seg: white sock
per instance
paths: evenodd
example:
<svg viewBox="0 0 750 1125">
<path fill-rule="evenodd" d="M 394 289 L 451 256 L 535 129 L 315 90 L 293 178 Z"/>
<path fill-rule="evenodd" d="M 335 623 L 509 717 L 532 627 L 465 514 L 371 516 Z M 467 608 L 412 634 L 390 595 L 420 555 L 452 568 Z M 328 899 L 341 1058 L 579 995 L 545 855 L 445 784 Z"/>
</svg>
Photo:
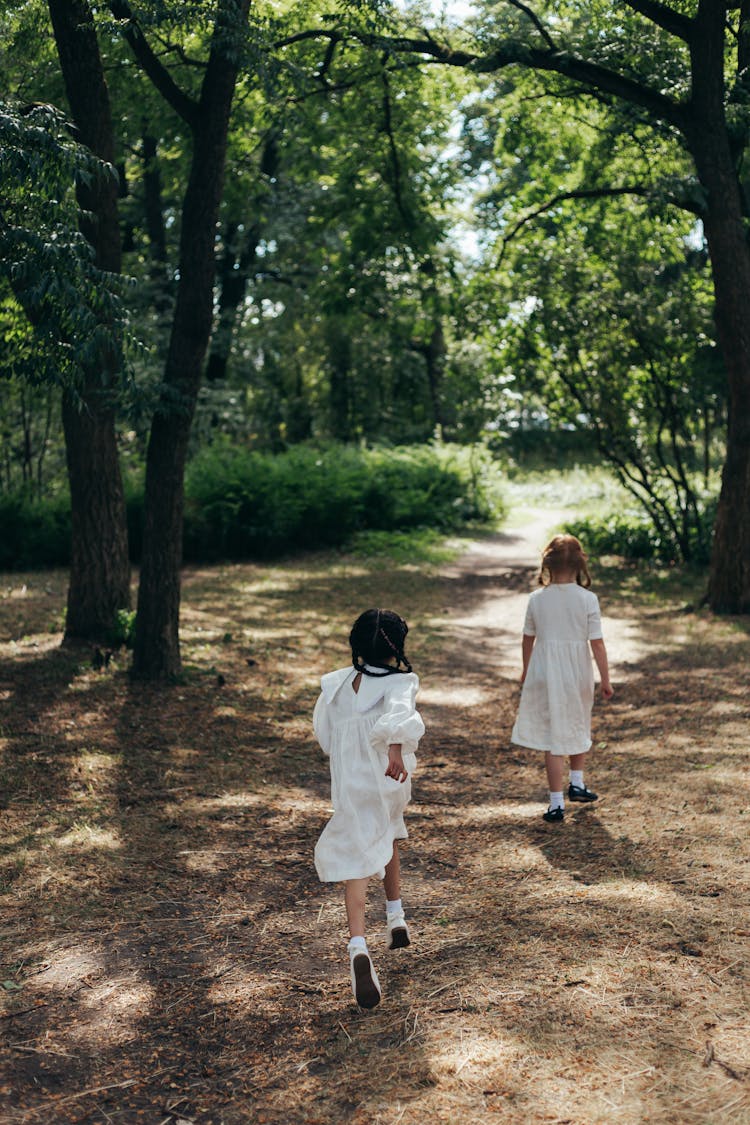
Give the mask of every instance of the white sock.
<svg viewBox="0 0 750 1125">
<path fill-rule="evenodd" d="M 564 808 L 564 800 L 562 791 L 558 792 L 554 792 L 550 791 L 549 798 L 550 796 L 550 803 L 549 805 L 550 809 Z"/>
<path fill-rule="evenodd" d="M 402 912 L 402 901 L 400 898 L 397 900 L 386 900 L 386 914 L 388 916 Z"/>
<path fill-rule="evenodd" d="M 360 950 L 367 953 L 367 944 L 364 936 L 354 936 L 349 940 L 348 947 L 349 951 L 353 952 Z"/>
<path fill-rule="evenodd" d="M 584 788 L 583 774 L 583 770 L 570 770 L 570 784 L 580 788 Z"/>
</svg>

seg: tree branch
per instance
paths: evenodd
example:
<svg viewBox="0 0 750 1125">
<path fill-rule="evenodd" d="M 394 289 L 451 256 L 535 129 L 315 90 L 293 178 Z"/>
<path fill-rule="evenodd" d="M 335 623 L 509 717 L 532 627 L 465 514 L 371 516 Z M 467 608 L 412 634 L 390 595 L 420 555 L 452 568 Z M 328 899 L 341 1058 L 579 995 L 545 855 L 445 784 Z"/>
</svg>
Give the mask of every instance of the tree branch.
<svg viewBox="0 0 750 1125">
<path fill-rule="evenodd" d="M 513 40 L 508 40 L 498 45 L 489 55 L 475 59 L 470 63 L 456 63 L 452 64 L 467 66 L 479 73 L 490 73 L 513 64 L 525 66 L 537 70 L 557 73 L 587 86 L 615 96 L 629 103 L 643 107 L 656 117 L 667 121 L 682 131 L 685 125 L 686 108 L 653 88 L 599 64 L 566 52 L 541 50 Z M 452 59 L 448 57 L 441 61 L 451 63 Z"/>
<path fill-rule="evenodd" d="M 537 30 L 552 51 L 559 49 L 537 15 L 529 6 L 519 0 L 508 0 L 511 5 L 524 13 L 532 22 Z"/>
<path fill-rule="evenodd" d="M 125 23 L 122 32 L 141 68 L 161 95 L 185 122 L 193 128 L 197 117 L 198 106 L 196 102 L 177 86 L 166 67 L 162 64 L 150 46 L 138 24 L 127 0 L 109 0 L 109 7 L 116 19 Z"/>
<path fill-rule="evenodd" d="M 602 65 L 564 51 L 535 47 L 516 39 L 505 39 L 486 55 L 482 56 L 470 51 L 453 49 L 448 43 L 440 43 L 430 37 L 419 39 L 398 36 L 390 37 L 364 32 L 345 33 L 323 29 L 309 29 L 277 41 L 274 46 L 278 48 L 309 39 L 321 38 L 352 39 L 366 46 L 395 53 L 405 53 L 425 55 L 443 64 L 469 69 L 477 73 L 492 73 L 514 64 L 541 71 L 554 72 L 594 89 L 611 94 L 629 103 L 643 107 L 656 117 L 667 121 L 683 132 L 686 124 L 687 111 L 686 107 L 647 85 Z"/>
<path fill-rule="evenodd" d="M 507 246 L 523 227 L 562 202 L 579 199 L 610 198 L 629 195 L 645 198 L 652 194 L 652 190 L 640 185 L 618 187 L 581 189 L 577 189 L 557 194 L 535 209 L 519 219 L 507 235 L 503 238 L 498 263 L 502 261 Z M 697 205 L 692 205 L 687 201 L 679 201 L 675 196 L 668 201 L 676 206 L 700 216 L 702 213 Z"/>
<path fill-rule="evenodd" d="M 690 41 L 693 29 L 693 20 L 677 12 L 667 5 L 656 0 L 625 0 L 627 6 L 645 17 L 664 30 L 686 42 Z"/>
</svg>

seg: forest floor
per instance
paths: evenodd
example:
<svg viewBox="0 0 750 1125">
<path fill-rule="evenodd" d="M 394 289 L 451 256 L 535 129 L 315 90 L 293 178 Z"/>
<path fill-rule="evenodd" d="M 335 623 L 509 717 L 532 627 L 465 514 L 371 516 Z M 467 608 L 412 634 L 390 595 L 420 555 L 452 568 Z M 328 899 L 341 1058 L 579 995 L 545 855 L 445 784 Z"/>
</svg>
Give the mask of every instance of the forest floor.
<svg viewBox="0 0 750 1125">
<path fill-rule="evenodd" d="M 0 1120 L 5 1123 L 132 1123 L 428 1125 L 435 1123 L 750 1123 L 748 683 L 748 620 L 718 619 L 684 604 L 697 595 L 698 579 L 603 562 L 595 567 L 616 694 L 611 704 L 594 706 L 594 747 L 585 780 L 602 795 L 594 806 L 569 806 L 564 824 L 545 825 L 546 792 L 541 756 L 508 745 L 518 694 L 521 623 L 538 551 L 561 515 L 551 507 L 521 512 L 505 532 L 457 545 L 452 558 L 413 561 L 328 553 L 267 565 L 229 565 L 185 571 L 183 613 L 184 681 L 171 689 L 133 684 L 124 653 L 97 671 L 89 651 L 60 648 L 65 573 L 0 575 L 0 996 Z M 370 945 L 385 994 L 377 1010 L 360 1012 L 350 995 L 342 889 L 317 882 L 311 852 L 329 812 L 328 765 L 311 740 L 310 721 L 320 673 L 348 662 L 346 639 L 353 617 L 371 604 L 391 605 L 410 620 L 409 654 L 422 681 L 420 704 L 426 723 L 403 853 L 403 895 L 414 937 L 410 949 L 386 952 L 381 888 L 373 883 L 369 904 Z"/>
</svg>

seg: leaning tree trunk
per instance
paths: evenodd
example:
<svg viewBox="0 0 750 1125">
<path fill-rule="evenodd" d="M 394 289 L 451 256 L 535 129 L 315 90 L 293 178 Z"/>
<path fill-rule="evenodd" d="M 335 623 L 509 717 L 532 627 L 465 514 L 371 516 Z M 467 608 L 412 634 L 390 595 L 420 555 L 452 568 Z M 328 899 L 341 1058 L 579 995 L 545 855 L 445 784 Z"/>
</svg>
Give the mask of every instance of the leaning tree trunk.
<svg viewBox="0 0 750 1125">
<path fill-rule="evenodd" d="M 214 43 L 192 125 L 193 147 L 190 175 L 183 203 L 179 265 L 179 286 L 165 370 L 163 390 L 150 433 L 146 470 L 144 538 L 135 636 L 133 674 L 137 679 L 156 680 L 173 679 L 180 674 L 179 619 L 185 466 L 189 436 L 212 324 L 215 261 L 215 234 L 223 187 L 229 120 L 238 67 L 236 52 L 231 55 Z M 244 22 L 247 16 L 249 0 L 234 1 L 223 4 L 224 16 L 233 9 Z"/>
<path fill-rule="evenodd" d="M 102 354 L 97 364 L 86 370 L 77 395 L 64 392 L 63 418 L 72 513 L 72 551 L 65 634 L 65 640 L 103 637 L 112 628 L 117 611 L 130 606 L 130 574 L 124 494 L 118 456 L 112 391 L 117 373 L 111 354 Z M 109 98 L 91 12 L 85 0 L 49 0 L 49 9 L 68 100 L 81 141 L 99 158 L 114 163 L 114 137 Z M 116 182 L 113 176 L 91 185 L 78 187 L 79 200 L 85 217 L 80 228 L 94 249 L 96 265 L 109 272 L 120 273 L 121 255 Z"/>
</svg>

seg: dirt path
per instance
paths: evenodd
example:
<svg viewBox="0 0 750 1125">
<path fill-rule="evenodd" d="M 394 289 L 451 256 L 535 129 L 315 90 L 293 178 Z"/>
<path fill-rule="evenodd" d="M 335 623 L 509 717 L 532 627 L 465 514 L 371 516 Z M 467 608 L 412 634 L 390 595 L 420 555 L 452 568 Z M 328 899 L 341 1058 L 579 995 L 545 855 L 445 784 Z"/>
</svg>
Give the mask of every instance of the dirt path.
<svg viewBox="0 0 750 1125">
<path fill-rule="evenodd" d="M 168 690 L 133 688 L 121 666 L 98 673 L 46 631 L 65 594 L 60 576 L 8 577 L 2 659 L 0 923 L 5 1011 L 1 1024 L 0 1121 L 11 1123 L 277 1125 L 477 1125 L 487 1123 L 746 1125 L 750 1120 L 748 945 L 748 767 L 747 624 L 681 613 L 679 599 L 641 589 L 637 574 L 601 570 L 595 574 L 618 695 L 610 708 L 595 707 L 591 780 L 603 798 L 551 827 L 540 821 L 546 795 L 541 762 L 507 744 L 517 699 L 520 626 L 539 551 L 560 513 L 538 510 L 519 529 L 482 541 L 443 571 L 328 555 L 271 567 L 230 566 L 187 573 L 183 630 L 188 671 L 184 685 Z M 404 896 L 416 939 L 409 951 L 385 952 L 378 887 L 367 904 L 372 947 L 384 989 L 384 1003 L 372 1013 L 358 1012 L 349 993 L 341 889 L 318 884 L 310 857 L 328 810 L 327 768 L 311 744 L 309 725 L 319 674 L 342 660 L 350 620 L 369 602 L 407 610 L 428 730 L 420 755 L 404 857 Z"/>
</svg>

